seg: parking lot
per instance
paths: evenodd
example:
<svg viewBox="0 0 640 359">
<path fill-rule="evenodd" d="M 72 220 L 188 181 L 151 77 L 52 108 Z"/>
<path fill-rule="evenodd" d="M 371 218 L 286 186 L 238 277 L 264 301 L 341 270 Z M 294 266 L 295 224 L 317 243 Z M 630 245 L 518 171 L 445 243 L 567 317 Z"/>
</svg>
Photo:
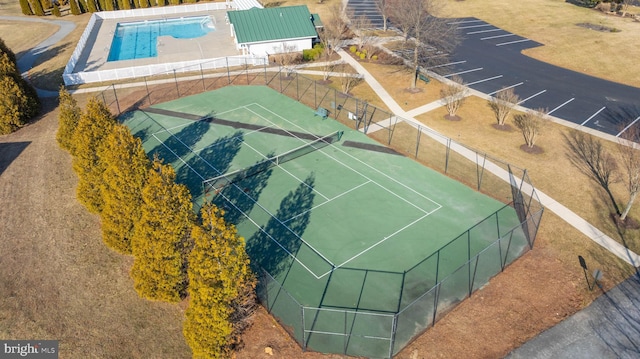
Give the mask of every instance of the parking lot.
<svg viewBox="0 0 640 359">
<path fill-rule="evenodd" d="M 546 109 L 550 115 L 575 123 L 576 127 L 583 126 L 598 130 L 619 137 L 634 126 L 640 126 L 640 89 L 596 78 L 545 63 L 521 54 L 524 49 L 544 45 L 506 31 L 476 18 L 465 18 L 451 21 L 458 26 L 464 39 L 448 59 L 449 63 L 437 65 L 428 69 L 448 78 L 459 75 L 468 86 L 484 93 L 493 95 L 505 88 L 513 88 L 520 98 L 519 104 L 529 109 Z"/>
</svg>

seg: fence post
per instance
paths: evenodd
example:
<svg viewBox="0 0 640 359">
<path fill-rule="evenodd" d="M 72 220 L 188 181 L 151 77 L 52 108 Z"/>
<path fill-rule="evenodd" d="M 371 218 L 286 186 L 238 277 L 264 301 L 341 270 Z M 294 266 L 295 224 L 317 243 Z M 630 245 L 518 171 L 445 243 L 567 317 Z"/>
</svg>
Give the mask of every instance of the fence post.
<svg viewBox="0 0 640 359">
<path fill-rule="evenodd" d="M 110 85 L 112 86 L 113 91 L 117 107 L 118 113 L 119 116 L 121 113 L 119 102 L 117 95 L 116 89 L 114 84 Z"/>
<path fill-rule="evenodd" d="M 203 91 L 206 91 L 206 87 L 204 77 L 202 65 L 202 63 L 199 64 L 201 74 L 201 78 L 203 87 Z"/>
<path fill-rule="evenodd" d="M 302 328 L 301 326 L 302 334 L 302 342 L 301 344 L 303 352 L 307 351 L 306 350 L 307 340 L 306 341 L 305 321 L 305 317 L 304 313 L 305 313 L 303 305 L 300 305 L 301 313 Z"/>
<path fill-rule="evenodd" d="M 279 66 L 279 70 L 278 74 L 280 86 L 280 93 L 284 92 L 283 91 L 282 86 L 282 68 L 283 67 Z"/>
<path fill-rule="evenodd" d="M 318 106 L 317 101 L 317 83 L 318 82 L 314 81 L 314 108 L 315 110 Z M 335 100 L 334 103 L 336 103 Z"/>
<path fill-rule="evenodd" d="M 265 86 L 269 85 L 268 84 L 267 69 L 267 64 L 268 60 L 266 61 L 265 62 L 263 58 L 264 79 L 265 77 Z"/>
<path fill-rule="evenodd" d="M 389 354 L 388 358 L 392 358 L 393 356 L 393 351 L 395 343 L 395 339 L 397 328 L 398 317 L 399 315 L 398 313 L 394 314 L 392 321 L 391 332 L 391 334 L 389 348 Z"/>
<path fill-rule="evenodd" d="M 300 101 L 299 86 L 299 75 L 300 74 L 296 73 L 296 95 L 297 101 Z"/>
<path fill-rule="evenodd" d="M 147 99 L 150 105 L 152 104 L 150 96 L 150 94 L 147 82 L 147 76 L 144 76 L 145 87 L 146 89 L 147 95 Z"/>
<path fill-rule="evenodd" d="M 419 147 L 421 138 L 422 131 L 421 129 L 421 125 L 419 125 L 417 129 L 417 139 L 415 153 L 415 158 L 417 159 L 419 151 Z"/>
<path fill-rule="evenodd" d="M 248 66 L 247 59 L 245 56 L 244 60 L 245 58 L 245 69 L 247 84 L 247 85 L 251 84 L 249 82 L 249 77 Z"/>
<path fill-rule="evenodd" d="M 178 99 L 180 96 L 178 84 L 176 72 L 175 68 L 173 71 L 174 75 L 174 80 L 176 87 Z"/>
<path fill-rule="evenodd" d="M 445 164 L 445 174 L 447 173 L 448 169 L 448 165 L 450 152 L 451 146 L 451 139 L 449 138 L 448 137 L 446 143 L 447 143 L 446 147 Z"/>
<path fill-rule="evenodd" d="M 227 71 L 228 83 L 229 84 L 231 83 L 230 76 L 230 70 L 229 66 L 228 57 L 225 57 Z"/>
</svg>

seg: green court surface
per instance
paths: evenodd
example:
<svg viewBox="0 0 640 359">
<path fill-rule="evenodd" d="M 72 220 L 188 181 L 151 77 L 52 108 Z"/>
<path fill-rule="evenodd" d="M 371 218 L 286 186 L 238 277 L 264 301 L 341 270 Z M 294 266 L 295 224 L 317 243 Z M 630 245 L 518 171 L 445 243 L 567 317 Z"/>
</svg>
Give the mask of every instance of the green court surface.
<svg viewBox="0 0 640 359">
<path fill-rule="evenodd" d="M 520 223 L 515 211 L 504 204 L 385 148 L 362 133 L 350 129 L 335 121 L 316 116 L 315 111 L 266 87 L 242 86 L 225 88 L 156 105 L 151 108 L 126 114 L 122 119 L 135 135 L 142 138 L 145 150 L 151 155 L 156 153 L 176 169 L 178 180 L 189 187 L 198 206 L 210 199 L 226 211 L 225 217 L 247 241 L 247 249 L 253 264 L 266 270 L 300 305 L 311 308 L 334 308 L 375 313 L 395 313 L 433 284 L 415 285 L 416 294 L 403 287 L 403 273 L 417 265 L 474 226 L 487 226 L 486 230 L 477 230 L 459 246 L 448 246 L 445 258 L 439 258 L 438 273 L 424 273 L 419 280 L 429 283 L 445 277 Z M 261 161 L 286 152 L 340 130 L 343 134 L 330 144 L 292 160 L 273 166 Z M 215 190 L 203 186 L 204 180 L 257 164 L 264 167 L 257 173 Z M 313 326 L 331 326 L 332 317 L 315 314 L 313 322 L 305 321 L 305 331 L 313 331 Z M 353 328 L 379 325 L 353 318 Z M 322 351 L 325 344 L 318 333 L 315 347 Z M 498 219 L 479 223 L 501 209 Z M 286 324 L 288 320 L 296 321 L 299 313 L 292 313 L 293 318 L 279 318 Z M 268 288 L 271 302 L 279 290 Z M 382 332 L 388 332 L 388 324 L 380 324 Z M 520 229 L 515 236 L 525 236 Z M 295 336 L 305 336 L 296 329 Z"/>
</svg>

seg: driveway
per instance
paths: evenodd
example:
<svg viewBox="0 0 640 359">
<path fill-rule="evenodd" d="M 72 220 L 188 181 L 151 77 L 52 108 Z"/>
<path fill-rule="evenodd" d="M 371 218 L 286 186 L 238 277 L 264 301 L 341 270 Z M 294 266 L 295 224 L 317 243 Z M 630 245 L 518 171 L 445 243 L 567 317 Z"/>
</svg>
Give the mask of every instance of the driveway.
<svg viewBox="0 0 640 359">
<path fill-rule="evenodd" d="M 640 281 L 637 275 L 632 277 L 608 292 L 604 293 L 589 306 L 555 326 L 540 334 L 508 355 L 506 359 L 552 359 L 556 358 L 571 359 L 612 359 L 616 358 L 625 359 L 635 359 L 640 358 Z"/>
</svg>

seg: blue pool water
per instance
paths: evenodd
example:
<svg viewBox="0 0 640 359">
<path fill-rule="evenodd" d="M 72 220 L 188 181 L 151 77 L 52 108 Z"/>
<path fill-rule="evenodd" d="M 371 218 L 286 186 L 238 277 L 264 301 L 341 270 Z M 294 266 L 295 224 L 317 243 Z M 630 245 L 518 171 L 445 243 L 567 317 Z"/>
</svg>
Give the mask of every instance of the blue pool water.
<svg viewBox="0 0 640 359">
<path fill-rule="evenodd" d="M 111 45 L 107 61 L 114 61 L 157 57 L 157 36 L 171 36 L 175 38 L 185 39 L 201 37 L 215 29 L 210 17 L 206 16 L 200 17 L 195 17 L 146 21 L 142 22 L 118 23 L 114 35 Z"/>
</svg>

